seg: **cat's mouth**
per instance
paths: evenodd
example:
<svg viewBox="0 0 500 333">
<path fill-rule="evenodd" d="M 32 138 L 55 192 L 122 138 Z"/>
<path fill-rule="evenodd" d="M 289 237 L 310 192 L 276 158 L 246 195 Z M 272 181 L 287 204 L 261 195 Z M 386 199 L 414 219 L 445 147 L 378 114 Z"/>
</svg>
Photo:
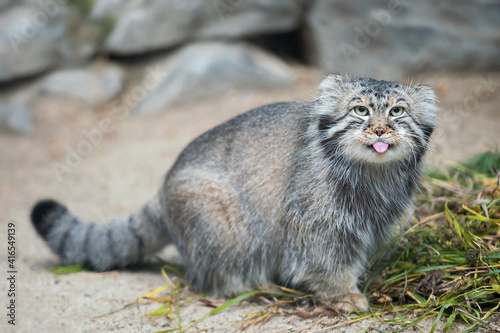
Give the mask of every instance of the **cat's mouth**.
<svg viewBox="0 0 500 333">
<path fill-rule="evenodd" d="M 376 151 L 376 152 L 381 154 L 386 152 L 386 151 L 392 147 L 392 144 L 387 143 L 383 141 L 378 141 L 374 143 L 370 146 L 370 147 Z"/>
</svg>

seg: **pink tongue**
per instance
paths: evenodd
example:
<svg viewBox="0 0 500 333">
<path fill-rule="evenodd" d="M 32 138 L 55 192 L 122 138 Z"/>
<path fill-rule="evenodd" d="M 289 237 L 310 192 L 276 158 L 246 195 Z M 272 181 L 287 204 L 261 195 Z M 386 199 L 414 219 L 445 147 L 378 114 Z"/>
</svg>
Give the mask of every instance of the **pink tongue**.
<svg viewBox="0 0 500 333">
<path fill-rule="evenodd" d="M 387 151 L 389 144 L 381 141 L 378 141 L 373 144 L 374 149 L 379 153 L 385 153 L 383 152 Z"/>
</svg>

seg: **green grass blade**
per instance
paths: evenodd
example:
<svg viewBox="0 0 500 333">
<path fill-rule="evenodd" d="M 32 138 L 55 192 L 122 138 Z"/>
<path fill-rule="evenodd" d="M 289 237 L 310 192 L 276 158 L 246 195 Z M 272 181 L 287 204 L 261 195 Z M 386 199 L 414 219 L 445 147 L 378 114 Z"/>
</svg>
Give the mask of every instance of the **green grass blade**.
<svg viewBox="0 0 500 333">
<path fill-rule="evenodd" d="M 489 260 L 492 259 L 500 259 L 500 252 L 496 252 L 496 253 L 483 257 L 483 259 Z"/>
<path fill-rule="evenodd" d="M 88 272 L 88 270 L 81 265 L 72 265 L 70 266 L 66 266 L 48 267 L 47 270 L 57 275 L 71 274 L 76 273 L 84 272 Z"/>
<path fill-rule="evenodd" d="M 434 322 L 432 327 L 431 328 L 430 333 L 433 333 L 437 327 L 438 324 L 443 314 L 446 307 L 446 305 L 442 305 L 440 310 Z"/>
<path fill-rule="evenodd" d="M 161 266 L 163 267 L 161 268 L 166 269 L 172 272 L 178 276 L 183 278 L 185 277 L 184 273 L 175 267 L 171 265 L 165 264 Z"/>
<path fill-rule="evenodd" d="M 496 270 L 495 270 L 491 272 L 481 275 L 481 277 L 486 277 L 497 274 L 500 274 L 500 269 Z"/>
<path fill-rule="evenodd" d="M 444 327 L 443 328 L 443 332 L 447 332 L 451 326 L 455 319 L 456 315 L 456 311 L 454 309 L 452 313 L 449 317 Z"/>
<path fill-rule="evenodd" d="M 449 264 L 445 265 L 441 265 L 424 267 L 413 270 L 413 272 L 426 272 L 440 270 L 444 270 L 450 268 L 456 267 L 456 265 L 452 264 Z"/>
<path fill-rule="evenodd" d="M 171 304 L 169 302 L 165 302 L 167 303 L 164 303 L 159 307 L 148 314 L 148 316 L 152 317 L 157 316 L 164 316 L 168 313 L 172 311 L 170 311 Z"/>
</svg>

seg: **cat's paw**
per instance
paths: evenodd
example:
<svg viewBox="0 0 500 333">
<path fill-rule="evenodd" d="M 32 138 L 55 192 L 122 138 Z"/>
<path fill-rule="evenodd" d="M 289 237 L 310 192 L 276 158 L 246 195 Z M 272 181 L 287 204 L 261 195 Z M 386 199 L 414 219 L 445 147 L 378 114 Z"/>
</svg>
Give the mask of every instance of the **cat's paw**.
<svg viewBox="0 0 500 333">
<path fill-rule="evenodd" d="M 366 298 L 363 294 L 359 293 L 351 293 L 343 295 L 331 299 L 330 301 L 332 308 L 340 312 L 347 313 L 353 311 L 357 311 L 364 312 L 368 310 L 369 306 L 368 302 Z"/>
</svg>

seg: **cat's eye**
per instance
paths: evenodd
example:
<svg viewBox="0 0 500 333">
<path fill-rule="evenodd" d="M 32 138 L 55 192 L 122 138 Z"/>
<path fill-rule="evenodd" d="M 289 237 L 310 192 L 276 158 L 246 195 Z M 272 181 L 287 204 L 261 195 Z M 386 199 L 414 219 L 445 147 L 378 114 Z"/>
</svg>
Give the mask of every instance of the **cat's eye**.
<svg viewBox="0 0 500 333">
<path fill-rule="evenodd" d="M 362 106 L 356 106 L 354 109 L 355 113 L 361 116 L 364 116 L 368 115 L 368 109 L 366 107 Z"/>
<path fill-rule="evenodd" d="M 393 107 L 390 111 L 390 115 L 396 117 L 402 115 L 404 111 L 404 108 L 400 107 Z"/>
</svg>

